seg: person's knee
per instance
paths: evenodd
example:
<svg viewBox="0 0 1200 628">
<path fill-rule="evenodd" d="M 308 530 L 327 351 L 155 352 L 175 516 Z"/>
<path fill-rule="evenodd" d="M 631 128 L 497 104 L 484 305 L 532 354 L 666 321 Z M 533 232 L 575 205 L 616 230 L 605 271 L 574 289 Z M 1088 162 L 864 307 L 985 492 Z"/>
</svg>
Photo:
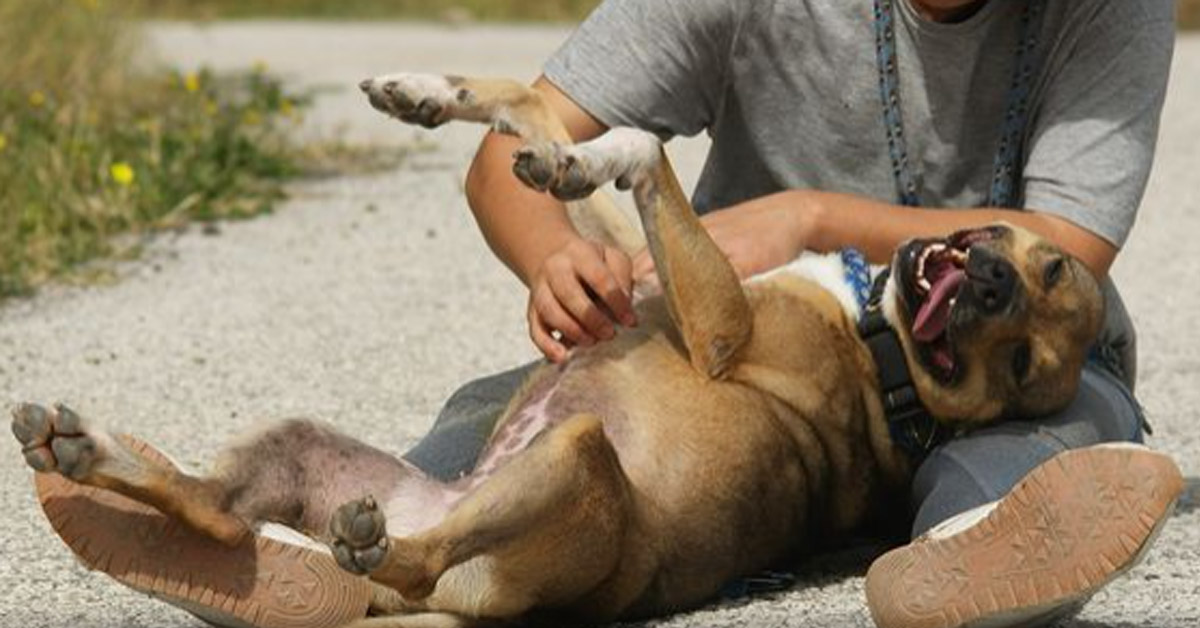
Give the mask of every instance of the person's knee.
<svg viewBox="0 0 1200 628">
<path fill-rule="evenodd" d="M 912 530 L 915 537 L 948 518 L 1002 497 L 1032 469 L 1065 449 L 1057 440 L 1038 433 L 1037 427 L 1027 422 L 1008 422 L 979 430 L 950 441 L 933 451 L 917 470 L 912 486 L 912 501 L 915 517 Z"/>
<path fill-rule="evenodd" d="M 991 500 L 984 485 L 975 477 L 954 457 L 943 454 L 940 450 L 934 452 L 920 468 L 913 482 L 912 501 L 914 516 L 911 529 L 911 537 L 916 538 L 946 519 Z"/>
<path fill-rule="evenodd" d="M 537 365 L 533 363 L 497 374 L 468 382 L 453 393 L 439 413 L 429 433 L 415 446 L 405 454 L 404 458 L 431 476 L 444 480 L 450 480 L 470 471 L 474 466 L 491 433 L 511 399 Z"/>
<path fill-rule="evenodd" d="M 1061 412 L 1038 422 L 1040 431 L 1057 439 L 1067 448 L 1073 449 L 1108 442 L 1142 442 L 1143 420 L 1141 409 L 1128 388 L 1113 375 L 1096 366 L 1089 365 L 1083 371 L 1077 396 L 1070 406 Z"/>
</svg>

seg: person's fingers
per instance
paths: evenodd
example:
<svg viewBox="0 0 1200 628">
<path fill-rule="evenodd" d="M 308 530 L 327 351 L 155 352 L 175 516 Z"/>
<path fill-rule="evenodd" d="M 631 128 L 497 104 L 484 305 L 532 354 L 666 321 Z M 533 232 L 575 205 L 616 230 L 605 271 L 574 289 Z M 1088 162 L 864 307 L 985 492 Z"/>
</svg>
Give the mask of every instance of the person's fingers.
<svg viewBox="0 0 1200 628">
<path fill-rule="evenodd" d="M 572 273 L 553 273 L 548 276 L 547 280 L 555 298 L 555 303 L 578 327 L 582 327 L 583 334 L 588 337 L 605 340 L 611 339 L 616 333 L 613 324 L 585 288 L 579 275 Z M 573 330 L 558 328 L 565 336 L 579 344 L 592 344 L 577 340 Z M 552 315 L 558 316 L 558 312 L 551 310 Z M 546 314 L 547 310 L 539 310 Z"/>
<path fill-rule="evenodd" d="M 633 263 L 630 257 L 622 251 L 613 248 L 605 247 L 602 252 L 605 263 L 608 267 L 613 276 L 617 281 L 621 290 L 628 294 L 632 291 L 632 269 Z"/>
<path fill-rule="evenodd" d="M 548 333 L 559 332 L 561 336 L 560 344 L 569 345 L 589 346 L 596 343 L 596 336 L 587 330 L 578 317 L 574 316 L 567 306 L 561 302 L 561 297 L 550 285 L 545 288 L 538 290 L 535 295 L 532 306 L 543 329 Z"/>
<path fill-rule="evenodd" d="M 551 362 L 558 363 L 565 359 L 567 350 L 565 346 L 554 338 L 553 334 L 549 331 L 540 320 L 535 310 L 530 306 L 528 313 L 529 336 L 540 352 Z"/>
<path fill-rule="evenodd" d="M 595 298 L 604 309 L 600 312 L 605 318 L 605 327 L 611 328 L 610 321 L 616 321 L 627 327 L 633 326 L 636 320 L 633 314 L 629 287 L 633 281 L 628 273 L 629 261 L 619 250 L 596 247 L 597 257 L 589 256 L 580 260 L 578 268 L 579 276 L 586 285 L 585 295 Z M 595 333 L 597 329 L 588 328 Z M 599 336 L 607 339 L 609 336 Z"/>
<path fill-rule="evenodd" d="M 655 271 L 655 266 L 652 258 L 647 249 L 643 249 L 632 258 L 632 270 L 631 274 L 634 280 L 640 282 L 653 275 Z"/>
</svg>

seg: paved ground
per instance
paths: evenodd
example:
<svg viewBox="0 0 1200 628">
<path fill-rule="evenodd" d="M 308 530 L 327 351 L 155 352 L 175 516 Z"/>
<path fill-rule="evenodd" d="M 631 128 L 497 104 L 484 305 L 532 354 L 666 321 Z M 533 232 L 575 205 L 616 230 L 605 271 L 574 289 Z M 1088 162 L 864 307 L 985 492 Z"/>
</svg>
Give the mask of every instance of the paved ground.
<svg viewBox="0 0 1200 628">
<path fill-rule="evenodd" d="M 423 433 L 438 405 L 460 381 L 521 362 L 534 356 L 523 335 L 523 292 L 488 254 L 466 211 L 460 183 L 478 131 L 464 128 L 436 134 L 437 149 L 417 155 L 401 170 L 371 177 L 334 179 L 297 185 L 289 205 L 274 216 L 224 227 L 216 238 L 194 231 L 157 240 L 143 261 L 123 267 L 123 280 L 111 287 L 50 288 L 34 299 L 0 307 L 0 403 L 62 399 L 118 428 L 144 435 L 190 463 L 205 464 L 221 442 L 259 420 L 297 415 L 318 416 L 399 453 Z M 1115 270 L 1142 334 L 1141 396 L 1154 422 L 1157 446 L 1175 455 L 1188 476 L 1200 475 L 1200 350 L 1200 333 L 1189 324 L 1200 306 L 1200 257 L 1183 257 L 1200 227 L 1200 189 L 1194 174 L 1200 159 L 1200 38 L 1181 39 L 1157 168 L 1136 235 Z M 258 60 L 308 83 L 335 86 L 320 101 L 314 119 L 321 124 L 347 123 L 351 136 L 392 143 L 432 137 L 382 120 L 363 103 L 352 86 L 362 77 L 403 68 L 533 78 L 541 60 L 567 35 L 565 29 L 512 27 L 451 30 L 433 26 L 254 24 L 202 28 L 159 25 L 153 38 L 176 64 L 242 68 Z M 0 437 L 0 627 L 197 627 L 197 620 L 81 569 L 48 529 L 31 496 L 29 475 L 12 440 Z M 1200 519 L 1194 498 L 1183 505 L 1144 564 L 1098 597 L 1069 628 L 1200 627 Z M 805 585 L 783 595 L 708 609 L 658 622 L 662 626 L 803 626 L 837 628 L 870 626 L 855 569 L 821 563 L 814 567 Z M 683 169 L 694 177 L 703 143 L 680 146 Z"/>
</svg>

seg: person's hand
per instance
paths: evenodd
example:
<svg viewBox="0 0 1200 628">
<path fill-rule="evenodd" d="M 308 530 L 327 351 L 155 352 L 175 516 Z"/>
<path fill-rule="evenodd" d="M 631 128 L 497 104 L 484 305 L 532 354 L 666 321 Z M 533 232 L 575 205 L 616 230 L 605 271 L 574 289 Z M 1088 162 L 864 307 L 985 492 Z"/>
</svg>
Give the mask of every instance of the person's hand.
<svg viewBox="0 0 1200 628">
<path fill-rule="evenodd" d="M 810 215 L 814 210 L 814 205 L 801 190 L 792 190 L 749 201 L 706 214 L 700 221 L 718 246 L 730 261 L 739 277 L 744 279 L 788 263 L 797 257 L 805 248 Z M 646 250 L 635 256 L 633 275 L 636 281 L 654 281 L 654 263 Z"/>
<path fill-rule="evenodd" d="M 580 238 L 575 238 L 547 256 L 531 277 L 527 314 L 530 337 L 541 352 L 552 362 L 561 362 L 572 346 L 590 346 L 599 341 L 611 340 L 616 334 L 615 324 L 629 327 L 636 325 L 631 299 L 632 267 L 630 258 L 619 250 Z"/>
</svg>

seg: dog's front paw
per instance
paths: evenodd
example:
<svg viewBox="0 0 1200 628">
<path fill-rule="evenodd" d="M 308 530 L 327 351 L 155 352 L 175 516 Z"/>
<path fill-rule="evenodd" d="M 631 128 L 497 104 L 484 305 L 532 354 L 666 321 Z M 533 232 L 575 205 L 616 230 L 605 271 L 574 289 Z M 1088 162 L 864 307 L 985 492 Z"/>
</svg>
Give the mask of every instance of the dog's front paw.
<svg viewBox="0 0 1200 628">
<path fill-rule="evenodd" d="M 514 154 L 514 174 L 529 187 L 539 191 L 548 191 L 557 198 L 564 201 L 577 200 L 590 196 L 598 187 L 612 181 L 618 189 L 629 189 L 641 178 L 645 177 L 658 164 L 661 157 L 661 142 L 653 134 L 635 129 L 616 128 L 593 140 L 582 144 L 562 145 L 555 143 L 526 145 Z"/>
<path fill-rule="evenodd" d="M 335 512 L 331 520 L 331 533 L 334 539 L 332 549 L 336 560 L 343 569 L 360 575 L 372 572 L 382 564 L 389 550 L 389 540 L 387 536 L 385 517 L 372 496 L 346 503 Z"/>
<path fill-rule="evenodd" d="M 400 73 L 368 79 L 359 84 L 360 89 L 367 94 L 371 105 L 378 110 L 411 124 L 417 124 L 427 128 L 434 128 L 448 121 L 452 107 L 469 101 L 472 97 L 471 91 L 455 86 L 461 79 L 436 75 Z"/>
<path fill-rule="evenodd" d="M 517 178 L 531 188 L 543 192 L 548 191 L 557 198 L 564 201 L 577 200 L 590 196 L 598 188 L 598 183 L 594 181 L 587 163 L 576 154 L 578 147 L 553 144 L 540 144 L 522 147 L 515 153 L 513 171 Z"/>
</svg>

